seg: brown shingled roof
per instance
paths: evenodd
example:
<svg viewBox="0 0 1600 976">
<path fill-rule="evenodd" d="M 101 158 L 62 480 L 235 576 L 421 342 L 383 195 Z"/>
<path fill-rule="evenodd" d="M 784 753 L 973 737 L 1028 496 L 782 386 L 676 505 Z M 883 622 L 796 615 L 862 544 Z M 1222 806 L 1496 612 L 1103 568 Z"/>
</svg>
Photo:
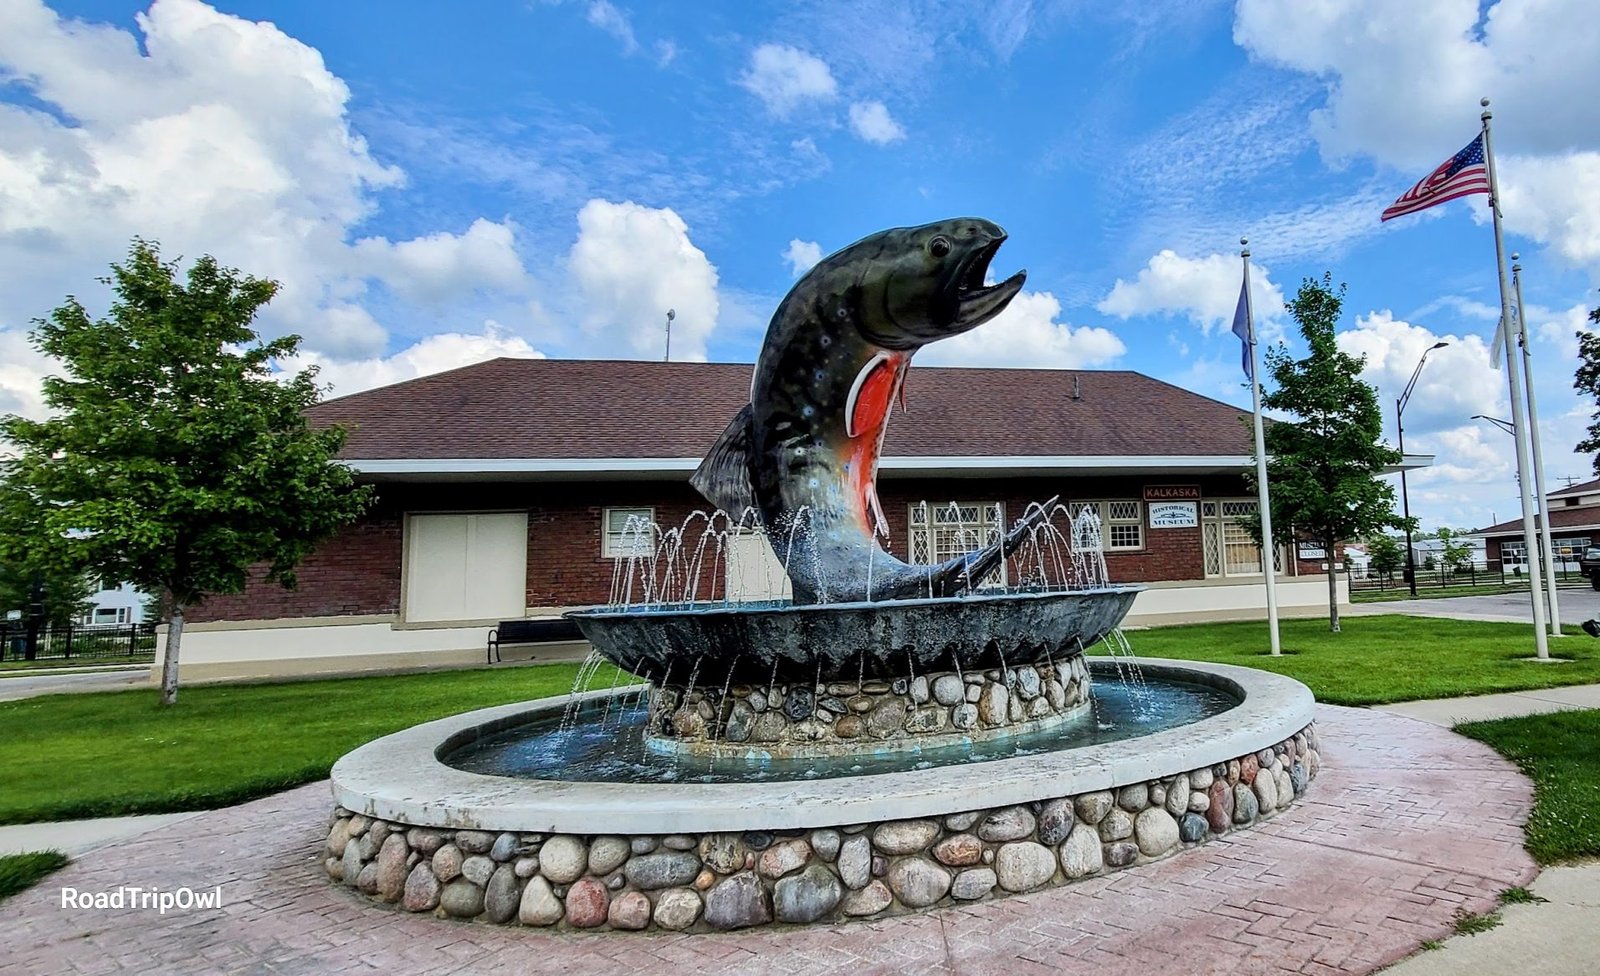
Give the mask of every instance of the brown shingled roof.
<svg viewBox="0 0 1600 976">
<path fill-rule="evenodd" d="M 748 364 L 615 361 L 501 358 L 323 402 L 309 411 L 313 424 L 343 423 L 353 428 L 342 455 L 345 459 L 544 458 L 682 458 L 703 456 L 747 399 L 752 367 Z M 1249 456 L 1252 452 L 1248 413 L 1135 372 L 913 367 L 905 383 L 908 413 L 894 413 L 883 452 L 889 456 L 1059 456 L 1116 455 Z"/>
<path fill-rule="evenodd" d="M 1556 530 L 1600 527 L 1600 506 L 1587 505 L 1571 507 L 1551 507 L 1549 514 L 1551 528 Z M 1523 534 L 1523 524 L 1520 516 L 1514 519 L 1504 521 L 1488 527 L 1474 530 L 1470 535 L 1487 537 L 1498 536 L 1519 536 Z"/>
</svg>

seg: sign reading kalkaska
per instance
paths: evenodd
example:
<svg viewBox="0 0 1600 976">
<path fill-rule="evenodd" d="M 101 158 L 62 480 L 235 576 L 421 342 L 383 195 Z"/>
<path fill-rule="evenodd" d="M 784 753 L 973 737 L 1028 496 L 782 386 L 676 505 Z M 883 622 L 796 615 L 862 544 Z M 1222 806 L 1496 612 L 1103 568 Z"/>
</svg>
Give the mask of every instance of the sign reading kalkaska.
<svg viewBox="0 0 1600 976">
<path fill-rule="evenodd" d="M 1146 485 L 1143 489 L 1143 500 L 1150 501 L 1196 500 L 1201 498 L 1200 486 L 1194 485 Z"/>
</svg>

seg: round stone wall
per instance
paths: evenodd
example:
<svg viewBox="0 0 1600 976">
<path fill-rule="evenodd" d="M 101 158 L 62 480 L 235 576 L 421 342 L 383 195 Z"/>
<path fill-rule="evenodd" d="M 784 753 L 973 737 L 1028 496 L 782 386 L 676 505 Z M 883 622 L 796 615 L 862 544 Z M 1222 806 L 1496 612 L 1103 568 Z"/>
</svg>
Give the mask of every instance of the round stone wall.
<svg viewBox="0 0 1600 976">
<path fill-rule="evenodd" d="M 756 756 L 806 756 L 889 751 L 995 738 L 1059 726 L 1089 711 L 1090 673 L 1081 653 L 1060 661 L 970 673 L 938 672 L 906 678 L 818 684 L 774 682 L 763 687 L 739 683 L 725 687 L 666 686 L 653 688 L 646 735 L 650 748 L 665 752 L 730 754 L 729 745 Z"/>
<path fill-rule="evenodd" d="M 335 810 L 324 850 L 328 876 L 400 910 L 504 924 L 589 930 L 728 930 L 775 923 L 826 923 L 901 913 L 1025 892 L 1116 871 L 1168 856 L 1274 815 L 1302 796 L 1320 767 L 1316 729 L 1311 726 L 1269 748 L 1169 777 L 1012 806 L 979 809 L 933 817 L 811 829 L 633 836 L 473 830 L 417 826 Z"/>
</svg>

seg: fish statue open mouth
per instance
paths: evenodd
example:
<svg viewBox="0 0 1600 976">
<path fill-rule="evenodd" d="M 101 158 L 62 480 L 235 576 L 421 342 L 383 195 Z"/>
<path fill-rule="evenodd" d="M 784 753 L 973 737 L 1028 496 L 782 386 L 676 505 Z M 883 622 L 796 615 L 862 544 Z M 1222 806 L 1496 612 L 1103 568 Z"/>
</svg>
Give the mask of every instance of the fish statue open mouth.
<svg viewBox="0 0 1600 976">
<path fill-rule="evenodd" d="M 708 501 L 737 519 L 755 509 L 791 581 L 796 605 L 954 596 L 973 588 L 1024 541 L 1055 499 L 1039 507 L 988 546 L 935 565 L 907 564 L 883 550 L 880 541 L 888 529 L 875 489 L 878 465 L 889 416 L 915 352 L 926 344 L 974 329 L 997 316 L 1023 287 L 1025 270 L 987 286 L 988 269 L 1007 236 L 997 224 L 978 218 L 958 218 L 920 226 L 879 231 L 823 259 L 797 282 L 773 315 L 754 373 L 750 398 L 692 476 L 691 483 Z"/>
</svg>

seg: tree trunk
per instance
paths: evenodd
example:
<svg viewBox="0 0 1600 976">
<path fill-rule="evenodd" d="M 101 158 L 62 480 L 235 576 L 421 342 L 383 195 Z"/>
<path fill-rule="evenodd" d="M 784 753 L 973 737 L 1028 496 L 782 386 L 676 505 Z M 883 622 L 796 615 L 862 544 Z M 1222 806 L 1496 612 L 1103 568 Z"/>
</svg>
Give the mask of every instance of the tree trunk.
<svg viewBox="0 0 1600 976">
<path fill-rule="evenodd" d="M 163 657 L 161 701 L 163 705 L 172 705 L 176 702 L 178 690 L 178 673 L 180 645 L 184 621 L 184 608 L 182 604 L 174 603 L 167 632 Z"/>
<path fill-rule="evenodd" d="M 1340 632 L 1340 624 L 1337 600 L 1338 595 L 1337 586 L 1337 564 L 1334 547 L 1330 545 L 1325 548 L 1328 560 L 1328 570 L 1327 574 L 1329 591 L 1330 631 L 1334 633 Z"/>
</svg>

